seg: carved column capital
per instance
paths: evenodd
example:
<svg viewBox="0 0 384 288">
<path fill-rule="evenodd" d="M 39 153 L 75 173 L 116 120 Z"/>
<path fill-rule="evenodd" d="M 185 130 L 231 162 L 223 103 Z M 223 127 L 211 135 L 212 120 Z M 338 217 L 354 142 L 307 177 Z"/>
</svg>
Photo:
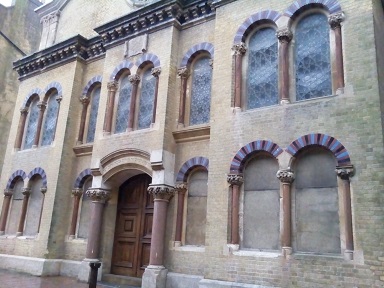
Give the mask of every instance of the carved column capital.
<svg viewBox="0 0 384 288">
<path fill-rule="evenodd" d="M 345 18 L 344 13 L 342 12 L 338 12 L 340 13 L 337 13 L 329 15 L 328 20 L 329 26 L 330 24 L 331 29 L 335 29 L 339 27 L 341 27 L 341 22 L 343 22 Z"/>
<path fill-rule="evenodd" d="M 41 187 L 40 190 L 41 193 L 44 194 L 47 192 L 47 187 Z"/>
<path fill-rule="evenodd" d="M 39 101 L 37 105 L 37 107 L 41 110 L 45 110 L 47 105 L 47 103 L 43 101 Z"/>
<path fill-rule="evenodd" d="M 81 188 L 74 188 L 73 190 L 72 188 L 71 194 L 75 197 L 81 197 L 83 194 L 83 189 Z"/>
<path fill-rule="evenodd" d="M 237 186 L 241 186 L 244 181 L 243 176 L 242 174 L 228 174 L 227 177 L 227 181 L 231 186 L 235 185 Z"/>
<path fill-rule="evenodd" d="M 25 108 L 21 108 L 20 111 L 21 115 L 25 115 L 28 114 L 28 107 L 23 107 Z"/>
<path fill-rule="evenodd" d="M 27 187 L 26 188 L 22 188 L 22 194 L 25 196 L 29 196 L 31 193 L 31 188 Z"/>
<path fill-rule="evenodd" d="M 276 174 L 276 177 L 283 183 L 291 184 L 294 180 L 295 178 L 294 174 L 291 170 L 287 169 L 281 169 L 283 170 L 279 170 Z"/>
<path fill-rule="evenodd" d="M 156 185 L 150 185 L 147 190 L 149 194 L 152 194 L 155 201 L 156 200 L 160 200 L 169 201 L 173 196 L 175 192 L 175 188 L 174 187 L 163 184 L 158 185 L 154 184 Z"/>
<path fill-rule="evenodd" d="M 210 59 L 209 62 L 210 67 L 213 68 L 214 60 L 212 59 Z"/>
<path fill-rule="evenodd" d="M 292 39 L 293 35 L 291 31 L 287 28 L 283 28 L 278 30 L 277 29 L 276 35 L 280 43 L 289 43 Z"/>
<path fill-rule="evenodd" d="M 112 81 L 111 81 L 107 83 L 107 87 L 108 91 L 117 91 L 118 87 L 118 82 L 114 80 Z"/>
<path fill-rule="evenodd" d="M 354 174 L 354 167 L 351 165 L 347 166 L 337 166 L 335 171 L 336 171 L 338 177 L 339 177 L 343 180 L 349 180 Z"/>
<path fill-rule="evenodd" d="M 86 95 L 82 95 L 79 99 L 83 106 L 85 106 L 89 104 L 90 100 L 88 96 Z"/>
<path fill-rule="evenodd" d="M 187 183 L 183 182 L 179 183 L 176 183 L 175 188 L 176 193 L 180 194 L 184 194 L 187 190 Z"/>
<path fill-rule="evenodd" d="M 244 55 L 246 53 L 247 49 L 245 43 L 241 42 L 241 43 L 234 44 L 232 47 L 232 51 L 234 51 L 234 55 Z"/>
<path fill-rule="evenodd" d="M 91 198 L 93 202 L 94 201 L 101 202 L 105 202 L 109 200 L 111 195 L 111 191 L 109 189 L 101 188 L 89 188 L 86 192 L 86 196 Z"/>
<path fill-rule="evenodd" d="M 5 189 L 4 190 L 4 196 L 8 196 L 6 197 L 12 196 L 14 191 L 12 190 L 14 189 L 7 188 Z"/>
<path fill-rule="evenodd" d="M 188 78 L 189 74 L 189 69 L 186 67 L 181 67 L 183 68 L 179 68 L 177 72 L 178 77 L 183 78 Z"/>
<path fill-rule="evenodd" d="M 57 96 L 55 100 L 60 104 L 63 98 L 62 95 L 58 95 L 60 96 Z"/>
<path fill-rule="evenodd" d="M 151 71 L 152 76 L 156 77 L 157 79 L 161 73 L 161 67 L 154 67 L 156 68 L 152 68 Z"/>
<path fill-rule="evenodd" d="M 132 75 L 131 74 L 128 78 L 128 79 L 132 85 L 138 85 L 140 81 L 140 76 L 136 74 Z"/>
</svg>

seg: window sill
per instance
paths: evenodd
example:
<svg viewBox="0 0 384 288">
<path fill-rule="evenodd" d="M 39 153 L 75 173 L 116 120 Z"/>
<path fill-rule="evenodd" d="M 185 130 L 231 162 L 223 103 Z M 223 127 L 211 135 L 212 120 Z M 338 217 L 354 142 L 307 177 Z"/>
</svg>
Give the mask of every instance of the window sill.
<svg viewBox="0 0 384 288">
<path fill-rule="evenodd" d="M 173 249 L 176 251 L 191 252 L 195 252 L 204 253 L 205 251 L 205 246 L 186 245 L 182 246 L 176 247 Z"/>
<path fill-rule="evenodd" d="M 173 131 L 173 136 L 175 140 L 176 143 L 179 143 L 193 141 L 205 140 L 210 138 L 210 126 L 205 124 L 204 125 L 192 126 L 186 127 L 176 131 Z"/>
<path fill-rule="evenodd" d="M 84 238 L 75 238 L 68 236 L 67 237 L 66 242 L 76 243 L 83 244 L 87 244 L 88 240 L 87 242 L 88 239 Z"/>
<path fill-rule="evenodd" d="M 91 155 L 93 150 L 93 143 L 88 143 L 84 144 L 73 147 L 73 150 L 76 156 L 77 157 L 89 155 Z"/>
</svg>

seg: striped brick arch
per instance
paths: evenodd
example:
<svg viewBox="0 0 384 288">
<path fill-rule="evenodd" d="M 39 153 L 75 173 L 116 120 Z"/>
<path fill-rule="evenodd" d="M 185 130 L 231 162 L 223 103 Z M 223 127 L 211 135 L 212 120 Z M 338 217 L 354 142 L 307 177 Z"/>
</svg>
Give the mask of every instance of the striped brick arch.
<svg viewBox="0 0 384 288">
<path fill-rule="evenodd" d="M 147 62 L 151 62 L 155 68 L 158 67 L 160 67 L 160 62 L 159 58 L 155 55 L 150 53 L 147 53 L 143 55 L 137 60 L 136 65 L 139 68 L 141 68 L 142 65 Z"/>
<path fill-rule="evenodd" d="M 7 183 L 6 187 L 7 189 L 11 189 L 13 188 L 15 184 L 17 179 L 20 177 L 24 180 L 27 176 L 25 172 L 22 170 L 17 170 L 11 175 Z"/>
<path fill-rule="evenodd" d="M 102 76 L 98 75 L 99 76 L 95 76 L 90 80 L 89 80 L 87 84 L 84 88 L 82 94 L 83 95 L 87 95 L 88 97 L 93 87 L 97 84 L 101 83 L 102 81 Z"/>
<path fill-rule="evenodd" d="M 38 88 L 35 88 L 29 92 L 25 99 L 23 103 L 22 108 L 29 106 L 33 99 L 33 96 L 37 95 L 37 96 L 40 101 L 40 96 L 44 94 L 43 93 L 42 90 Z"/>
<path fill-rule="evenodd" d="M 117 66 L 115 67 L 111 75 L 110 76 L 110 81 L 117 80 L 118 77 L 121 73 L 124 68 L 124 70 L 126 69 L 131 70 L 134 65 L 133 63 L 127 60 L 126 60 L 122 62 Z"/>
<path fill-rule="evenodd" d="M 327 9 L 330 14 L 341 12 L 341 7 L 337 0 L 300 0 L 296 1 L 287 8 L 284 13 L 285 16 L 291 17 L 302 8 L 307 5 L 320 5 Z"/>
<path fill-rule="evenodd" d="M 250 30 L 261 21 L 271 21 L 275 23 L 280 17 L 282 15 L 278 12 L 273 10 L 264 10 L 254 14 L 248 18 L 242 23 L 238 29 L 234 38 L 233 44 L 237 44 L 245 41 L 246 36 L 248 35 Z"/>
<path fill-rule="evenodd" d="M 275 158 L 280 155 L 283 151 L 277 144 L 269 140 L 258 140 L 253 142 L 249 143 L 241 148 L 236 154 L 233 159 L 231 163 L 230 169 L 230 173 L 238 174 L 242 173 L 246 160 L 255 152 L 263 151 L 270 154 Z"/>
<path fill-rule="evenodd" d="M 183 58 L 181 62 L 180 67 L 185 67 L 199 54 L 203 52 L 207 52 L 211 55 L 211 59 L 215 58 L 214 57 L 214 46 L 210 43 L 206 42 L 202 42 L 202 43 L 197 44 L 190 48 L 186 53 Z"/>
<path fill-rule="evenodd" d="M 60 83 L 56 82 L 50 82 L 52 83 L 48 84 L 46 88 L 44 89 L 43 94 L 47 96 L 46 94 L 51 90 L 54 89 L 56 89 L 58 94 L 57 97 L 63 96 L 62 95 L 62 85 L 61 87 Z"/>
<path fill-rule="evenodd" d="M 45 171 L 40 167 L 36 167 L 28 174 L 28 178 L 30 179 L 35 175 L 40 175 L 40 176 L 42 179 L 43 183 L 42 187 L 46 188 L 47 186 L 47 177 Z"/>
<path fill-rule="evenodd" d="M 351 164 L 350 157 L 348 152 L 344 146 L 335 138 L 324 134 L 317 133 L 313 133 L 301 137 L 292 142 L 287 148 L 286 151 L 294 157 L 298 152 L 304 148 L 315 145 L 323 147 L 331 151 L 334 155 L 338 162 L 338 166 L 349 165 Z"/>
<path fill-rule="evenodd" d="M 196 167 L 201 166 L 208 170 L 209 166 L 209 161 L 207 158 L 203 157 L 194 157 L 185 162 L 180 169 L 177 175 L 176 182 L 187 182 L 188 177 L 191 171 Z"/>
<path fill-rule="evenodd" d="M 74 188 L 82 188 L 86 180 L 90 177 L 92 177 L 91 170 L 89 169 L 85 169 L 80 173 L 76 179 L 74 184 Z"/>
</svg>

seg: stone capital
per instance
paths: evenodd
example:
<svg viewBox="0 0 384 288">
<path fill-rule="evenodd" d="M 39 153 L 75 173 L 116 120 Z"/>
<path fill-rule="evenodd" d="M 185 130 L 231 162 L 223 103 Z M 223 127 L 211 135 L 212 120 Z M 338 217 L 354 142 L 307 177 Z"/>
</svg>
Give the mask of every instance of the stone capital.
<svg viewBox="0 0 384 288">
<path fill-rule="evenodd" d="M 111 81 L 107 83 L 107 87 L 108 91 L 117 91 L 118 87 L 118 82 L 114 80 L 112 81 Z"/>
<path fill-rule="evenodd" d="M 243 176 L 242 174 L 228 174 L 227 177 L 227 181 L 231 186 L 235 185 L 237 186 L 241 186 L 244 181 Z"/>
<path fill-rule="evenodd" d="M 154 67 L 156 68 L 152 68 L 151 71 L 152 76 L 156 77 L 157 78 L 158 78 L 161 72 L 161 67 Z"/>
<path fill-rule="evenodd" d="M 277 29 L 276 36 L 280 42 L 281 43 L 289 43 L 292 39 L 293 35 L 291 31 L 287 28 L 283 28 L 278 30 Z"/>
<path fill-rule="evenodd" d="M 62 95 L 58 95 L 60 96 L 57 96 L 55 100 L 60 104 L 60 103 L 62 100 L 63 99 Z"/>
<path fill-rule="evenodd" d="M 177 72 L 178 77 L 183 78 L 188 78 L 189 74 L 189 69 L 186 67 L 181 67 L 183 68 L 179 68 Z"/>
<path fill-rule="evenodd" d="M 45 110 L 47 105 L 47 103 L 43 101 L 39 101 L 37 105 L 37 107 L 41 110 Z"/>
<path fill-rule="evenodd" d="M 283 170 L 279 170 L 276 174 L 276 177 L 283 183 L 291 184 L 294 180 L 295 178 L 294 174 L 291 170 L 287 169 L 281 169 Z"/>
<path fill-rule="evenodd" d="M 130 75 L 128 78 L 128 79 L 132 85 L 138 85 L 140 81 L 140 76 L 136 74 L 132 74 L 134 75 Z"/>
<path fill-rule="evenodd" d="M 41 187 L 40 190 L 41 193 L 45 194 L 47 191 L 47 187 Z"/>
<path fill-rule="evenodd" d="M 335 171 L 336 171 L 338 177 L 339 177 L 343 180 L 349 180 L 354 174 L 354 167 L 351 165 L 347 166 L 337 166 Z"/>
<path fill-rule="evenodd" d="M 175 192 L 175 188 L 171 186 L 164 184 L 157 185 L 159 184 L 153 184 L 155 185 L 150 185 L 147 190 L 149 194 L 152 194 L 155 201 L 156 200 L 160 200 L 169 201 L 173 196 Z"/>
<path fill-rule="evenodd" d="M 209 62 L 210 67 L 213 68 L 214 60 L 212 59 L 210 59 Z"/>
<path fill-rule="evenodd" d="M 13 191 L 14 193 L 13 189 L 7 188 L 5 189 L 4 190 L 4 196 L 8 196 L 8 197 L 13 195 Z"/>
<path fill-rule="evenodd" d="M 29 196 L 31 193 L 31 188 L 27 187 L 28 188 L 22 188 L 22 194 L 25 196 Z"/>
<path fill-rule="evenodd" d="M 343 22 L 345 18 L 343 12 L 338 12 L 340 13 L 337 13 L 329 15 L 328 20 L 329 26 L 330 24 L 331 29 L 335 29 L 339 27 L 341 27 L 341 22 Z"/>
<path fill-rule="evenodd" d="M 28 113 L 28 107 L 23 107 L 25 108 L 21 108 L 20 111 L 21 115 L 27 115 Z"/>
<path fill-rule="evenodd" d="M 73 190 L 72 188 L 71 194 L 75 197 L 81 197 L 83 194 L 83 189 L 81 188 L 74 188 Z"/>
<path fill-rule="evenodd" d="M 101 202 L 105 202 L 109 200 L 111 195 L 111 191 L 109 189 L 99 188 L 89 188 L 86 192 L 86 196 L 91 198 L 93 202 L 94 201 Z"/>
<path fill-rule="evenodd" d="M 234 44 L 232 47 L 232 51 L 234 51 L 234 55 L 243 55 L 245 54 L 247 49 L 245 43 L 241 42 L 242 43 Z"/>
<path fill-rule="evenodd" d="M 90 100 L 88 96 L 86 95 L 82 95 L 79 99 L 83 106 L 84 104 L 85 106 L 89 104 Z"/>
<path fill-rule="evenodd" d="M 183 182 L 179 183 L 176 183 L 175 185 L 175 189 L 176 193 L 181 194 L 185 194 L 185 193 L 187 190 L 187 183 Z"/>
</svg>

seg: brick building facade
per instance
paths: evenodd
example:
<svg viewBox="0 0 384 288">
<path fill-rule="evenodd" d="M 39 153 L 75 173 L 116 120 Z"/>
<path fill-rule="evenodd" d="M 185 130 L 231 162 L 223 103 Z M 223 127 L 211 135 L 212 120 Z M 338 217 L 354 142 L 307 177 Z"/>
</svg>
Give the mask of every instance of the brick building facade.
<svg viewBox="0 0 384 288">
<path fill-rule="evenodd" d="M 101 261 L 100 278 L 113 281 L 116 274 L 141 283 L 143 287 L 381 287 L 384 283 L 384 228 L 382 92 L 384 17 L 382 3 L 377 0 L 309 0 L 301 1 L 227 0 L 101 1 L 56 0 L 36 10 L 42 21 L 41 50 L 14 62 L 14 68 L 20 75 L 20 84 L 0 184 L 4 190 L 0 223 L 0 265 L 38 275 L 70 275 L 86 282 L 90 262 Z"/>
</svg>

